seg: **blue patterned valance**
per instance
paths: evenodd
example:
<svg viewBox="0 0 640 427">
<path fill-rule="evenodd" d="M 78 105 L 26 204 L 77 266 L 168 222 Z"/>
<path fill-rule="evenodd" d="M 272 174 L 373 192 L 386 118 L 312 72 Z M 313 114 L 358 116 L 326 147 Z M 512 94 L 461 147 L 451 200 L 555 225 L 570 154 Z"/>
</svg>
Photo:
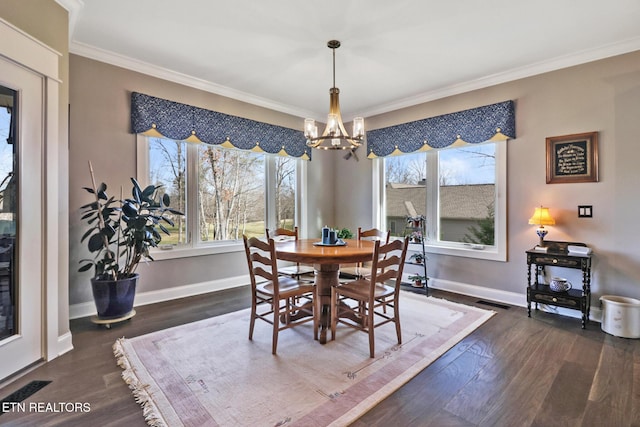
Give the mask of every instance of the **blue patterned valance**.
<svg viewBox="0 0 640 427">
<path fill-rule="evenodd" d="M 133 92 L 131 96 L 131 119 L 132 133 L 139 133 L 154 136 L 161 136 L 176 140 L 185 140 L 191 142 L 201 142 L 246 150 L 263 151 L 268 153 L 292 156 L 310 160 L 311 151 L 308 147 L 302 131 L 269 124 L 167 100 L 139 93 Z"/>
<path fill-rule="evenodd" d="M 516 137 L 514 101 L 503 102 L 449 114 L 424 119 L 394 126 L 368 131 L 367 136 L 368 157 L 372 158 L 448 147 L 479 143 L 491 140 L 504 140 Z"/>
</svg>

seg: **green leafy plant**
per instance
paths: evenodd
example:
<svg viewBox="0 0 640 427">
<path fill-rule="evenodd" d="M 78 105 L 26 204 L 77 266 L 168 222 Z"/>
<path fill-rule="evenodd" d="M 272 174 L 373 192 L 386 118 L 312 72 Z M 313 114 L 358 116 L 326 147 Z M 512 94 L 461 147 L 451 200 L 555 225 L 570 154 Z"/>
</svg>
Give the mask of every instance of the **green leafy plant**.
<svg viewBox="0 0 640 427">
<path fill-rule="evenodd" d="M 410 280 L 416 282 L 422 282 L 427 280 L 427 276 L 421 275 L 415 274 L 417 275 L 412 275 L 407 278 Z"/>
<path fill-rule="evenodd" d="M 170 198 L 168 194 L 158 191 L 163 187 L 150 185 L 142 189 L 136 180 L 132 177 L 132 198 L 123 199 L 122 192 L 119 200 L 107 195 L 107 184 L 102 183 L 97 187 L 92 166 L 89 162 L 92 187 L 82 187 L 95 197 L 94 201 L 81 207 L 82 215 L 81 220 L 86 221 L 90 228 L 82 235 L 81 242 L 87 241 L 88 250 L 95 255 L 93 259 L 84 259 L 79 262 L 83 265 L 77 271 L 82 272 L 95 268 L 94 278 L 119 280 L 133 275 L 139 263 L 144 259 L 153 260 L 149 252 L 150 248 L 157 247 L 162 239 L 160 232 L 170 235 L 170 231 L 162 224 L 166 223 L 173 228 L 174 223 L 168 214 L 183 215 L 183 213 L 170 208 Z"/>
<path fill-rule="evenodd" d="M 343 228 L 341 229 L 337 229 L 337 237 L 341 239 L 350 239 L 354 237 L 353 231 L 352 233 L 351 230 L 347 228 Z"/>
</svg>

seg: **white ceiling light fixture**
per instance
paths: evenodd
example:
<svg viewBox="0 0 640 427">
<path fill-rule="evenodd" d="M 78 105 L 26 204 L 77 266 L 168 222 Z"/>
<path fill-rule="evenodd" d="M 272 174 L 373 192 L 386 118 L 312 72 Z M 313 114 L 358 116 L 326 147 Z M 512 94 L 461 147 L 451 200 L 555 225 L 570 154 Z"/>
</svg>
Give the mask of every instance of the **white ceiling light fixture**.
<svg viewBox="0 0 640 427">
<path fill-rule="evenodd" d="M 361 116 L 353 119 L 353 137 L 346 132 L 341 116 L 339 104 L 339 89 L 335 87 L 335 49 L 339 48 L 341 44 L 339 40 L 331 40 L 326 44 L 332 50 L 333 56 L 333 86 L 330 90 L 330 105 L 326 127 L 322 135 L 318 137 L 318 130 L 314 119 L 309 118 L 305 119 L 304 126 L 304 134 L 307 140 L 307 146 L 314 148 L 327 150 L 348 149 L 354 149 L 361 145 L 364 138 L 364 120 Z"/>
</svg>

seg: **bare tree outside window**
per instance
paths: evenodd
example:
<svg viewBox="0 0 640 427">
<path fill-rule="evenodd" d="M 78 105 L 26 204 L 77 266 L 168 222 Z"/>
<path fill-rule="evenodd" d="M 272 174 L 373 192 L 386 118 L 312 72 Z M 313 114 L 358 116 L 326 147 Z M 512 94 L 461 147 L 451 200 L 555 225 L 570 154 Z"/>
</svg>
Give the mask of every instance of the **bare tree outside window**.
<svg viewBox="0 0 640 427">
<path fill-rule="evenodd" d="M 173 205 L 178 211 L 186 213 L 186 147 L 184 142 L 160 138 L 150 138 L 149 143 L 150 169 L 150 182 L 154 185 L 162 185 L 161 192 L 169 194 Z M 171 227 L 167 224 L 164 225 L 171 231 L 171 235 L 163 238 L 163 245 L 173 245 L 186 243 L 186 221 L 183 216 L 176 216 L 168 215 L 174 222 L 174 227 Z"/>
<path fill-rule="evenodd" d="M 276 219 L 277 227 L 293 230 L 294 226 L 295 202 L 295 184 L 296 160 L 288 157 L 282 157 L 278 156 L 275 161 L 276 165 L 275 189 L 276 197 Z"/>
<path fill-rule="evenodd" d="M 213 242 L 242 240 L 242 235 L 264 237 L 268 203 L 275 217 L 268 219 L 279 227 L 293 229 L 295 216 L 297 168 L 301 160 L 294 158 L 229 148 L 208 144 L 197 144 L 163 138 L 148 137 L 148 183 L 162 186 L 165 192 L 169 194 L 176 209 L 186 213 L 185 218 L 175 217 L 175 225 L 172 229 L 171 239 L 163 239 L 163 243 L 174 245 L 205 245 Z M 266 194 L 273 194 L 269 201 L 265 200 Z M 267 180 L 267 170 L 271 175 Z M 187 212 L 190 207 L 193 212 Z"/>
<path fill-rule="evenodd" d="M 200 217 L 200 237 L 202 241 L 219 240 L 240 240 L 243 234 L 251 235 L 263 235 L 265 230 L 264 219 L 265 194 L 264 156 L 246 151 L 226 149 L 210 145 L 202 145 L 200 149 L 199 201 Z"/>
</svg>

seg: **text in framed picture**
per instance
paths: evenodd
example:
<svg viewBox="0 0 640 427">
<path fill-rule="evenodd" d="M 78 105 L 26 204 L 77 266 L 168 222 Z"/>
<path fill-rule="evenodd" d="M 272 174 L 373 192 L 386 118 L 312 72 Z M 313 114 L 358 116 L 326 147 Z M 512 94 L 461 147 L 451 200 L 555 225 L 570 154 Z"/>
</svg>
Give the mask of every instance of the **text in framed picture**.
<svg viewBox="0 0 640 427">
<path fill-rule="evenodd" d="M 546 183 L 563 183 L 594 182 L 598 182 L 598 132 L 583 133 L 546 138 L 546 160 L 547 164 L 546 169 Z"/>
</svg>

